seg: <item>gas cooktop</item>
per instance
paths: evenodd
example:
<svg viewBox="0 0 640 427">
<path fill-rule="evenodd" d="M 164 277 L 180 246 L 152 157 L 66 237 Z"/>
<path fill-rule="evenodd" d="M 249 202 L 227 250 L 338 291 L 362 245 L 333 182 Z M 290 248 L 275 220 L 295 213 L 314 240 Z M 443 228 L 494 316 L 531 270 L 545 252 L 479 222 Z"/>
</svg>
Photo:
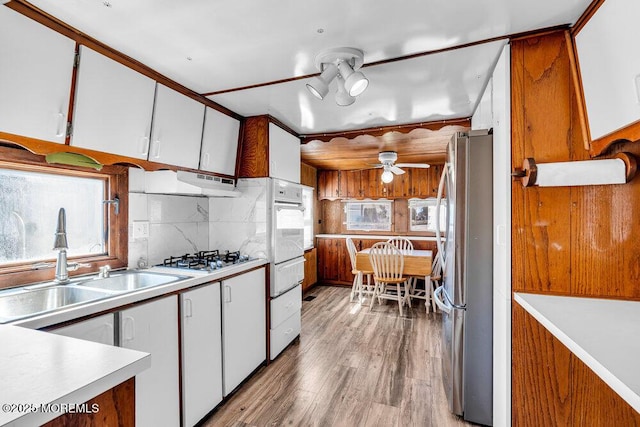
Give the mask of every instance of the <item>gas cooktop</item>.
<svg viewBox="0 0 640 427">
<path fill-rule="evenodd" d="M 226 250 L 222 253 L 218 250 L 202 251 L 192 254 L 186 254 L 179 256 L 171 256 L 165 259 L 162 264 L 157 266 L 204 271 L 212 271 L 217 270 L 237 264 L 253 260 L 247 255 L 243 255 L 238 251 L 231 252 Z"/>
</svg>

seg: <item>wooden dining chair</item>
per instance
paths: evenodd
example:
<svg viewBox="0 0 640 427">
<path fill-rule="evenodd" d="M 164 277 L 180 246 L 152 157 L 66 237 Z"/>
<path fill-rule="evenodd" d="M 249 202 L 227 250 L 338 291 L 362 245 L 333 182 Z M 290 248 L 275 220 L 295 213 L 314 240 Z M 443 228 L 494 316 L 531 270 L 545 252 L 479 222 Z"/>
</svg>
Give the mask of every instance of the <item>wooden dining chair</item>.
<svg viewBox="0 0 640 427">
<path fill-rule="evenodd" d="M 409 306 L 411 306 L 411 298 L 425 300 L 426 310 L 429 311 L 428 302 L 429 296 L 426 289 L 427 287 L 426 283 L 427 283 L 429 279 L 421 276 L 408 276 L 408 287 L 407 292 L 408 296 L 407 301 Z M 407 237 L 397 236 L 389 239 L 387 242 L 392 244 L 404 253 L 415 250 L 413 244 Z M 419 279 L 425 279 L 425 289 L 417 289 L 417 280 Z"/>
<path fill-rule="evenodd" d="M 404 304 L 408 304 L 408 281 L 407 277 L 403 276 L 404 262 L 404 257 L 401 251 L 394 245 L 388 242 L 379 242 L 372 246 L 369 253 L 369 259 L 374 271 L 374 293 L 371 299 L 370 307 L 370 311 L 376 299 L 380 304 L 382 299 L 397 300 L 400 315 L 403 316 L 403 308 Z"/>
<path fill-rule="evenodd" d="M 401 236 L 397 236 L 397 237 L 390 238 L 387 242 L 392 244 L 397 247 L 400 251 L 411 251 L 414 249 L 413 244 L 410 240 L 406 238 Z"/>
<path fill-rule="evenodd" d="M 358 295 L 360 304 L 361 302 L 362 304 L 364 295 L 373 295 L 373 286 L 371 282 L 372 271 L 362 271 L 356 269 L 356 256 L 357 250 L 353 241 L 351 238 L 346 238 L 346 244 L 350 259 L 352 270 L 354 277 L 350 298 L 350 302 L 353 302 L 356 294 Z M 367 280 L 366 286 L 364 283 L 364 276 L 366 276 Z"/>
</svg>

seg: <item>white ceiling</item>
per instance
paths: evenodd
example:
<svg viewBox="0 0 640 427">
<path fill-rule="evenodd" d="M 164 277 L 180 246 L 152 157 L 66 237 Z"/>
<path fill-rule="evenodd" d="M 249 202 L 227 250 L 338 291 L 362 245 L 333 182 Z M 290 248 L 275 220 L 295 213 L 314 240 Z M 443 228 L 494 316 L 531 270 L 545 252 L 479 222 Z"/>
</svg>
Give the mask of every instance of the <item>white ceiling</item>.
<svg viewBox="0 0 640 427">
<path fill-rule="evenodd" d="M 305 90 L 306 78 L 214 95 L 211 99 L 243 116 L 270 114 L 300 134 L 308 134 L 468 117 L 472 114 L 504 42 L 499 41 L 372 66 L 366 64 L 464 45 L 506 35 L 575 22 L 592 0 L 407 0 L 403 1 L 337 0 L 246 0 L 242 1 L 202 0 L 31 0 L 32 4 L 86 34 L 137 60 L 198 93 L 206 94 L 312 75 L 318 72 L 314 64 L 315 55 L 328 48 L 347 46 L 363 49 L 365 65 L 361 71 L 370 79 L 369 88 L 349 107 L 338 107 L 330 95 L 320 102 Z"/>
</svg>

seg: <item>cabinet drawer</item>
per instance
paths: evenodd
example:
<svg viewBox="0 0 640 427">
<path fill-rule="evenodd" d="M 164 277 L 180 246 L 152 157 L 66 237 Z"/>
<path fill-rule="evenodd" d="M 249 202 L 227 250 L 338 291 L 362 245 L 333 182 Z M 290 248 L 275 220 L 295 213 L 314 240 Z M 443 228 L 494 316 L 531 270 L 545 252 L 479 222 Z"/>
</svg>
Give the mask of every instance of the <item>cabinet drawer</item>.
<svg viewBox="0 0 640 427">
<path fill-rule="evenodd" d="M 301 328 L 301 311 L 298 310 L 276 328 L 270 330 L 270 359 L 272 360 L 276 358 L 285 348 L 292 341 L 300 334 Z"/>
<path fill-rule="evenodd" d="M 295 312 L 300 312 L 302 304 L 301 305 L 302 298 L 301 300 L 302 293 L 300 284 L 294 288 L 277 298 L 271 300 L 270 304 L 271 312 L 271 320 L 270 325 L 271 329 L 275 329 Z"/>
</svg>

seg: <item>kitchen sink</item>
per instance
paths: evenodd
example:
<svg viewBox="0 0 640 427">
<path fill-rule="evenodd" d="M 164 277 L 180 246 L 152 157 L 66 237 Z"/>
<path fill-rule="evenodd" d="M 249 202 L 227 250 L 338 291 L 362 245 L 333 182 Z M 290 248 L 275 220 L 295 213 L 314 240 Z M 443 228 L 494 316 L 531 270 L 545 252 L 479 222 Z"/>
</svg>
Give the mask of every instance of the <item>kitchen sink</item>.
<svg viewBox="0 0 640 427">
<path fill-rule="evenodd" d="M 4 322 L 60 309 L 79 304 L 97 300 L 112 295 L 109 293 L 95 289 L 81 288 L 73 286 L 61 285 L 32 289 L 26 289 L 4 295 L 0 295 L 0 321 Z"/>
<path fill-rule="evenodd" d="M 133 291 L 149 287 L 167 284 L 182 280 L 189 278 L 189 276 L 174 275 L 170 274 L 142 272 L 143 271 L 128 271 L 120 273 L 115 273 L 108 277 L 104 278 L 97 278 L 76 284 L 85 289 L 89 288 L 112 292 L 122 292 Z"/>
</svg>

